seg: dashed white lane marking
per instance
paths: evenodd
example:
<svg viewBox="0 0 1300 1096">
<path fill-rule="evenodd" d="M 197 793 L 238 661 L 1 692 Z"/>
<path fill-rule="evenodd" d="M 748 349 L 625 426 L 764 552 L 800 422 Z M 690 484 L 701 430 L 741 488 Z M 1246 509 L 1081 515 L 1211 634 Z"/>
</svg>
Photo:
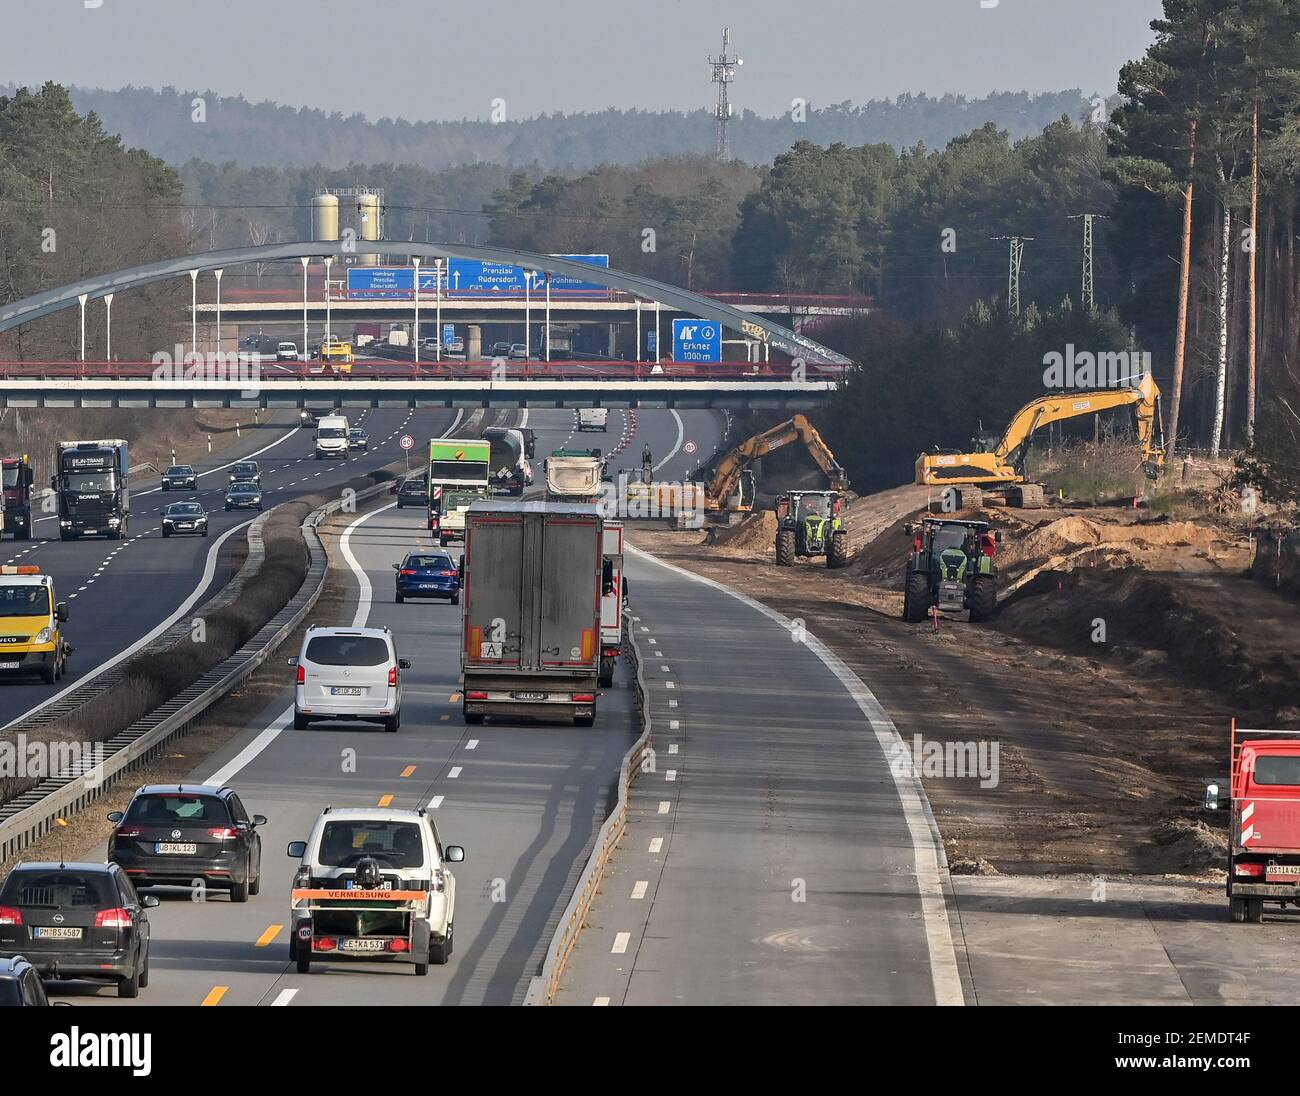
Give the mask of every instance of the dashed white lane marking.
<svg viewBox="0 0 1300 1096">
<path fill-rule="evenodd" d="M 635 883 L 630 896 L 631 900 L 643 900 L 648 888 L 648 881 L 640 880 Z"/>
<path fill-rule="evenodd" d="M 665 778 L 667 782 L 672 782 L 676 781 L 677 775 L 677 770 L 670 769 L 666 771 Z"/>
<path fill-rule="evenodd" d="M 597 996 L 593 1001 L 593 1006 L 598 1006 L 602 1007 L 610 1005 L 610 997 L 606 996 Z"/>
<path fill-rule="evenodd" d="M 659 837 L 655 837 L 650 840 L 648 848 L 648 853 L 655 854 L 661 852 L 663 843 L 663 838 Z"/>
<path fill-rule="evenodd" d="M 438 809 L 443 802 L 445 797 L 442 795 L 434 795 L 427 806 L 431 809 Z"/>
<path fill-rule="evenodd" d="M 658 814 L 668 814 L 671 808 L 671 801 L 660 801 L 658 808 Z"/>
<path fill-rule="evenodd" d="M 670 720 L 670 730 L 678 730 L 680 727 L 680 720 Z"/>
<path fill-rule="evenodd" d="M 631 934 L 625 931 L 616 934 L 611 950 L 611 954 L 625 954 L 629 943 Z"/>
<path fill-rule="evenodd" d="M 289 1005 L 292 1000 L 299 991 L 295 988 L 290 988 L 282 990 L 272 1002 L 272 1007 L 281 1007 Z"/>
<path fill-rule="evenodd" d="M 912 845 L 914 869 L 929 957 L 932 986 L 938 1005 L 965 1005 L 965 1001 L 951 930 L 939 840 L 928 800 L 917 775 L 890 768 Z M 815 635 L 805 634 L 804 645 L 834 674 L 868 722 L 884 756 L 891 756 L 901 741 L 898 730 L 878 699 L 856 673 Z M 717 590 L 757 611 L 788 632 L 795 626 L 791 620 L 770 607 L 722 583 L 707 578 L 628 546 L 629 553 L 690 580 Z"/>
<path fill-rule="evenodd" d="M 649 643 L 652 645 L 657 645 L 657 639 L 653 638 L 649 638 Z"/>
<path fill-rule="evenodd" d="M 462 771 L 462 766 L 453 766 L 448 773 L 448 779 L 457 779 Z"/>
<path fill-rule="evenodd" d="M 675 683 L 671 681 L 666 681 L 664 684 L 667 689 L 675 689 Z"/>
<path fill-rule="evenodd" d="M 670 671 L 670 666 L 665 664 L 661 664 L 661 671 L 666 672 Z"/>
<path fill-rule="evenodd" d="M 669 745 L 668 753 L 671 755 L 676 755 L 679 751 L 678 745 L 674 743 Z"/>
<path fill-rule="evenodd" d="M 670 699 L 668 702 L 670 707 L 678 707 L 678 701 L 674 699 Z"/>
<path fill-rule="evenodd" d="M 477 745 L 479 744 L 479 740 L 475 739 L 471 739 L 467 741 L 466 746 L 465 745 L 466 750 L 472 750 L 476 749 Z"/>
</svg>

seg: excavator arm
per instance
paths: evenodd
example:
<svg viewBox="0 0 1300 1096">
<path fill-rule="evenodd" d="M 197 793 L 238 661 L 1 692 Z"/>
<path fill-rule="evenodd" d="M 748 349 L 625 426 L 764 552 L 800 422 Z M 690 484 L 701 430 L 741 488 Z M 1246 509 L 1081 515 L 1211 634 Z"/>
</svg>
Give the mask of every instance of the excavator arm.
<svg viewBox="0 0 1300 1096">
<path fill-rule="evenodd" d="M 789 420 L 748 439 L 730 451 L 721 461 L 706 490 L 709 509 L 719 508 L 736 490 L 743 473 L 754 461 L 777 449 L 795 442 L 802 442 L 818 465 L 827 476 L 832 490 L 847 490 L 847 476 L 818 432 L 802 414 L 796 414 Z"/>
<path fill-rule="evenodd" d="M 1137 386 L 1106 390 L 1048 395 L 1031 401 L 1018 411 L 990 453 L 922 454 L 917 467 L 919 483 L 1025 483 L 1024 461 L 1029 441 L 1036 430 L 1051 423 L 1096 414 L 1119 407 L 1134 406 L 1136 411 L 1138 440 L 1142 450 L 1143 467 L 1150 473 L 1163 467 L 1165 452 L 1158 436 L 1160 430 L 1159 407 L 1160 392 L 1152 377 L 1148 374 L 1142 377 Z"/>
</svg>

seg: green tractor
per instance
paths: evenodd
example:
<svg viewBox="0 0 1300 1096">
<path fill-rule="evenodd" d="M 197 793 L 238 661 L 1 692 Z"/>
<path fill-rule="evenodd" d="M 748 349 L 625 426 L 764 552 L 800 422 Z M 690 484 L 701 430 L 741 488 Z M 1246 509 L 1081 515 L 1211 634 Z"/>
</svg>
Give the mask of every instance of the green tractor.
<svg viewBox="0 0 1300 1096">
<path fill-rule="evenodd" d="M 792 566 L 797 558 L 825 556 L 827 568 L 840 568 L 847 564 L 849 556 L 847 532 L 842 514 L 845 501 L 839 492 L 831 491 L 809 492 L 784 493 L 776 501 L 778 528 L 775 545 L 775 557 L 777 566 Z"/>
<path fill-rule="evenodd" d="M 903 615 L 907 622 L 920 622 L 935 608 L 944 613 L 969 612 L 970 622 L 988 621 L 996 609 L 997 577 L 995 558 L 1000 532 L 990 533 L 988 522 L 926 517 L 921 523 L 903 527 L 913 541 L 906 574 Z"/>
</svg>

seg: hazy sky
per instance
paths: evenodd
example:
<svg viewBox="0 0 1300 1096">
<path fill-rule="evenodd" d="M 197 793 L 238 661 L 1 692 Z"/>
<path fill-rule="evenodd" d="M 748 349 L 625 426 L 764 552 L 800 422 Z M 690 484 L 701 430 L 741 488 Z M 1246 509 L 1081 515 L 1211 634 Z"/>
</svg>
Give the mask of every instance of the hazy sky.
<svg viewBox="0 0 1300 1096">
<path fill-rule="evenodd" d="M 788 111 L 795 96 L 817 105 L 889 97 L 906 92 L 986 94 L 995 90 L 1114 92 L 1118 66 L 1141 53 L 1151 39 L 1148 23 L 1161 11 L 1158 0 L 640 0 L 145 0 L 4 0 L 0 82 L 39 83 L 47 79 L 89 87 L 171 86 L 349 113 L 417 119 L 486 118 L 500 97 L 511 119 L 547 112 L 625 108 L 690 110 L 713 102 L 706 57 L 719 51 L 722 25 L 730 24 L 734 50 L 745 60 L 731 97 L 735 107 L 770 116 Z"/>
</svg>

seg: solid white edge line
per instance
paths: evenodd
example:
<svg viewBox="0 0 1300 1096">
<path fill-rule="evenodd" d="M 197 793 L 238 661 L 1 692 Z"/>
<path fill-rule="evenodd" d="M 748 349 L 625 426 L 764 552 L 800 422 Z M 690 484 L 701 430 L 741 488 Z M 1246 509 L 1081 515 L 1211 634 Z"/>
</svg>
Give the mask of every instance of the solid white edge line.
<svg viewBox="0 0 1300 1096">
<path fill-rule="evenodd" d="M 674 409 L 669 409 L 677 425 L 677 437 L 673 449 L 663 459 L 653 466 L 652 471 L 656 472 L 671 460 L 680 449 L 684 441 L 685 426 L 680 414 Z"/>
<path fill-rule="evenodd" d="M 965 1005 L 965 1000 L 950 926 L 937 828 L 919 776 L 913 770 L 907 775 L 900 774 L 888 761 L 904 746 L 894 723 L 872 692 L 850 667 L 805 627 L 802 631 L 804 643 L 839 680 L 869 722 L 876 737 L 899 796 L 913 848 L 915 873 L 930 960 L 933 991 L 938 1005 Z M 625 550 L 647 561 L 731 596 L 791 632 L 795 623 L 769 607 L 717 581 L 698 575 L 627 544 Z"/>
<path fill-rule="evenodd" d="M 239 772 L 266 749 L 292 721 L 295 707 L 291 705 L 283 712 L 228 763 L 215 773 L 206 783 L 220 786 L 226 784 Z M 340 541 L 340 550 L 359 585 L 359 599 L 351 627 L 355 628 L 365 626 L 372 602 L 372 588 L 364 569 L 351 551 L 349 545 L 351 534 L 363 523 L 377 514 L 396 506 L 395 501 L 362 515 L 348 525 Z"/>
<path fill-rule="evenodd" d="M 198 584 L 187 598 L 173 613 L 158 624 L 149 632 L 124 649 L 81 676 L 74 682 L 12 720 L 5 727 L 10 727 L 24 720 L 60 698 L 90 681 L 145 646 L 188 612 L 204 593 L 214 577 L 219 553 L 224 542 L 235 533 L 251 524 L 254 518 L 229 528 L 218 537 L 209 549 L 203 574 Z"/>
</svg>

